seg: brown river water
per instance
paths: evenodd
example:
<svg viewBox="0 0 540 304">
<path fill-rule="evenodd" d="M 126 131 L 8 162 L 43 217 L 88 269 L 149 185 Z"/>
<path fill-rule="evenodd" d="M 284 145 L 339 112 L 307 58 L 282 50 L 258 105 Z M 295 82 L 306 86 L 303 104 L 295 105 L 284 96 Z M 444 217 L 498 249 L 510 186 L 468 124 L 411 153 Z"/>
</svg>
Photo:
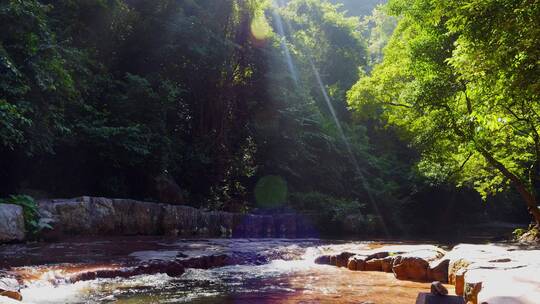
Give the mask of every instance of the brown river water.
<svg viewBox="0 0 540 304">
<path fill-rule="evenodd" d="M 356 272 L 341 268 L 315 264 L 314 259 L 319 255 L 348 248 L 367 249 L 387 244 L 367 242 L 273 239 L 172 239 L 141 237 L 130 238 L 79 239 L 56 243 L 39 243 L 0 246 L 0 269 L 14 271 L 24 278 L 25 287 L 21 291 L 24 303 L 48 304 L 53 303 L 257 303 L 364 303 L 391 304 L 414 303 L 419 292 L 429 291 L 429 284 L 395 280 L 392 273 L 374 272 Z M 175 278 L 161 273 L 127 278 L 99 279 L 71 283 L 63 279 L 73 273 L 88 269 L 108 267 L 113 268 L 125 263 L 195 257 L 215 254 L 224 254 L 235 257 L 240 263 L 236 265 L 206 269 L 187 268 L 184 274 Z"/>
</svg>

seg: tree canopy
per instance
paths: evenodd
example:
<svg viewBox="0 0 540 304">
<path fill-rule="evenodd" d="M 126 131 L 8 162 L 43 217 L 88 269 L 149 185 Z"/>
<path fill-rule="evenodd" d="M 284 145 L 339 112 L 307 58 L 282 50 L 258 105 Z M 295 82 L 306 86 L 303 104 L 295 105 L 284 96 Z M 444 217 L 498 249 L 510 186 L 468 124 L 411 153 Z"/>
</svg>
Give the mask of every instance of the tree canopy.
<svg viewBox="0 0 540 304">
<path fill-rule="evenodd" d="M 377 6 L 382 1 L 254 0 L 84 0 L 8 0 L 0 2 L 0 23 L 5 25 L 0 36 L 0 197 L 27 193 L 38 198 L 88 195 L 121 197 L 188 204 L 200 208 L 241 212 L 300 212 L 320 224 L 322 234 L 343 231 L 359 234 L 425 232 L 451 213 L 456 222 L 440 228 L 446 229 L 479 219 L 514 214 L 513 219 L 523 219 L 514 207 L 515 198 L 506 186 L 513 183 L 533 206 L 538 175 L 538 51 L 534 44 L 539 38 L 533 22 L 538 16 L 538 4 L 492 0 L 475 3 L 418 0 L 390 2 L 387 6 Z M 485 207 L 469 188 L 473 186 L 484 196 L 504 191 L 487 199 L 510 201 L 500 207 Z"/>
<path fill-rule="evenodd" d="M 540 37 L 535 21 L 540 19 L 540 5 L 523 1 L 401 1 L 397 0 L 389 2 L 388 9 L 400 18 L 398 26 L 385 50 L 383 62 L 374 68 L 372 74 L 359 80 L 348 94 L 350 105 L 360 112 L 379 112 L 384 120 L 405 130 L 405 135 L 423 155 L 418 167 L 423 173 L 435 179 L 451 179 L 472 185 L 484 197 L 502 191 L 512 184 L 519 193 L 536 221 L 540 223 L 540 212 L 537 207 L 540 152 L 540 115 L 539 85 L 540 53 L 535 43 Z"/>
</svg>

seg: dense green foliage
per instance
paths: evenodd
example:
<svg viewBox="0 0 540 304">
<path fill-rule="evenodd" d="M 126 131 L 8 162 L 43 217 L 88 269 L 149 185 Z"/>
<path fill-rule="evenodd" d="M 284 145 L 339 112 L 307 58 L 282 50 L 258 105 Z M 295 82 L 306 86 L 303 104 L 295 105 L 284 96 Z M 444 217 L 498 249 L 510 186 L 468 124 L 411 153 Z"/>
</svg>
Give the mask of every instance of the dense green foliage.
<svg viewBox="0 0 540 304">
<path fill-rule="evenodd" d="M 447 223 L 444 230 L 479 218 L 478 214 L 500 214 L 509 210 L 486 211 L 475 193 L 455 188 L 443 178 L 431 178 L 454 170 L 435 166 L 437 157 L 459 165 L 466 157 L 469 175 L 482 168 L 476 187 L 487 194 L 498 181 L 469 144 L 454 144 L 451 130 L 437 130 L 438 120 L 454 117 L 463 125 L 463 117 L 390 111 L 380 100 L 409 104 L 411 96 L 427 102 L 439 93 L 456 102 L 463 96 L 456 85 L 465 81 L 470 89 L 469 98 L 480 98 L 479 86 L 493 82 L 497 89 L 488 90 L 500 100 L 526 89 L 534 97 L 534 81 L 522 87 L 515 77 L 533 79 L 525 74 L 530 57 L 524 56 L 521 74 L 506 66 L 502 77 L 517 81 L 510 91 L 491 71 L 506 61 L 488 50 L 490 42 L 485 40 L 484 53 L 468 53 L 466 45 L 482 31 L 470 32 L 459 41 L 457 34 L 467 21 L 444 16 L 428 8 L 408 10 L 398 2 L 391 3 L 392 12 L 402 16 L 396 33 L 392 36 L 397 21 L 380 7 L 364 18 L 381 1 L 349 2 L 342 6 L 316 0 L 267 1 L 263 0 L 83 0 L 7 0 L 0 3 L 0 22 L 5 26 L 0 36 L 0 195 L 27 193 L 40 197 L 94 195 L 181 202 L 198 207 L 236 211 L 297 210 L 319 222 L 322 232 L 386 233 L 423 232 L 452 214 L 456 223 Z M 503 161 L 521 176 L 530 160 L 529 147 L 516 145 L 522 133 L 509 131 L 492 145 L 505 146 L 518 156 Z M 511 128 L 526 129 L 527 123 L 497 114 L 487 120 L 505 118 Z M 475 68 L 463 57 L 493 56 Z M 464 45 L 453 61 L 450 50 L 457 40 Z M 347 92 L 357 83 L 349 95 L 350 104 L 363 109 L 353 116 L 348 107 Z M 494 129 L 481 129 L 474 134 L 487 140 Z M 434 18 L 453 20 L 451 25 L 430 22 Z M 515 102 L 528 102 L 535 99 L 516 97 Z M 402 38 L 413 39 L 417 44 L 410 46 Z M 455 74 L 466 70 L 479 72 L 483 77 L 472 73 Z M 534 115 L 519 110 L 516 116 Z M 509 39 L 507 46 L 521 47 Z M 420 144 L 411 149 L 408 140 Z M 462 181 L 472 180 L 462 173 Z M 390 41 L 383 58 L 383 48 Z M 412 36 L 426 32 L 417 39 Z"/>
<path fill-rule="evenodd" d="M 513 186 L 537 222 L 540 223 L 540 211 L 537 206 L 540 175 L 540 85 L 540 54 L 537 44 L 540 38 L 537 22 L 540 18 L 540 4 L 526 1 L 491 0 L 487 1 L 404 1 L 396 0 L 389 3 L 390 11 L 402 17 L 385 51 L 383 62 L 375 67 L 372 74 L 359 80 L 349 94 L 350 104 L 360 111 L 379 112 L 383 120 L 406 131 L 405 137 L 423 154 L 418 169 L 434 181 L 453 180 L 463 185 L 471 185 L 485 198 Z"/>
</svg>

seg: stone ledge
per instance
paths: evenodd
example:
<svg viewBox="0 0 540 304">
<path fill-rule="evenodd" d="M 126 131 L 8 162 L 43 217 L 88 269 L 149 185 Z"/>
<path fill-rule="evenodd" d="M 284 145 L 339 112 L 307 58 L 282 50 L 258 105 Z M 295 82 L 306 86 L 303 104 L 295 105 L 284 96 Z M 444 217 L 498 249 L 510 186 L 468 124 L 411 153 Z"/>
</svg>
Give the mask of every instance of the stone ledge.
<svg viewBox="0 0 540 304">
<path fill-rule="evenodd" d="M 354 251 L 349 249 L 346 254 L 340 253 L 327 254 L 316 258 L 315 263 L 341 266 L 344 262 L 338 262 L 340 258 L 348 257 L 348 269 L 359 271 L 392 271 L 397 279 L 428 282 L 432 280 L 436 281 L 447 282 L 455 286 L 455 291 L 457 295 L 463 298 L 465 302 L 474 304 L 483 303 L 495 304 L 522 303 L 537 303 L 540 295 L 540 249 L 535 247 L 525 247 L 508 244 L 495 244 L 483 245 L 461 244 L 446 252 L 439 248 L 423 245 L 409 245 L 387 246 L 375 249 Z M 392 264 L 385 267 L 366 267 L 369 262 L 373 264 Z M 432 302 L 424 297 L 422 303 L 446 303 L 444 302 Z M 377 260 L 377 256 L 386 258 Z"/>
<path fill-rule="evenodd" d="M 188 237 L 192 236 L 203 237 L 285 237 L 289 238 L 313 236 L 314 230 L 309 220 L 301 215 L 292 213 L 288 214 L 266 215 L 243 214 L 217 211 L 203 211 L 192 207 L 139 201 L 128 199 L 114 199 L 99 197 L 85 197 L 80 198 L 52 200 L 42 200 L 38 202 L 41 216 L 51 220 L 53 229 L 44 233 L 44 238 L 57 239 L 67 236 L 79 235 L 83 236 L 116 235 L 167 235 Z"/>
</svg>

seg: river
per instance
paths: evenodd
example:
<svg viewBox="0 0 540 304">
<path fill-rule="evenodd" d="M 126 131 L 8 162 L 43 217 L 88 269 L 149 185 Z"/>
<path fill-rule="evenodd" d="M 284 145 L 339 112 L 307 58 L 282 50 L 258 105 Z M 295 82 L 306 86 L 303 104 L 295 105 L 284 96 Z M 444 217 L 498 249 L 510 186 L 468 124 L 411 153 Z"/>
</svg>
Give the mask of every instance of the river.
<svg viewBox="0 0 540 304">
<path fill-rule="evenodd" d="M 24 303 L 46 304 L 53 303 L 237 303 L 413 303 L 418 293 L 429 290 L 429 284 L 396 280 L 391 273 L 375 272 L 356 272 L 341 268 L 315 264 L 314 260 L 318 255 L 342 251 L 347 248 L 368 249 L 383 245 L 375 242 L 325 241 L 310 239 L 174 239 L 143 237 L 124 237 L 101 239 L 77 239 L 54 243 L 37 243 L 6 245 L 0 247 L 0 268 L 14 271 L 24 279 L 24 287 L 21 291 Z M 138 275 L 127 278 L 102 278 L 72 283 L 68 278 L 80 272 L 101 268 L 116 267 L 123 264 L 182 259 L 219 254 L 235 257 L 236 264 L 206 269 L 187 268 L 181 276 L 173 277 L 160 273 Z"/>
</svg>

